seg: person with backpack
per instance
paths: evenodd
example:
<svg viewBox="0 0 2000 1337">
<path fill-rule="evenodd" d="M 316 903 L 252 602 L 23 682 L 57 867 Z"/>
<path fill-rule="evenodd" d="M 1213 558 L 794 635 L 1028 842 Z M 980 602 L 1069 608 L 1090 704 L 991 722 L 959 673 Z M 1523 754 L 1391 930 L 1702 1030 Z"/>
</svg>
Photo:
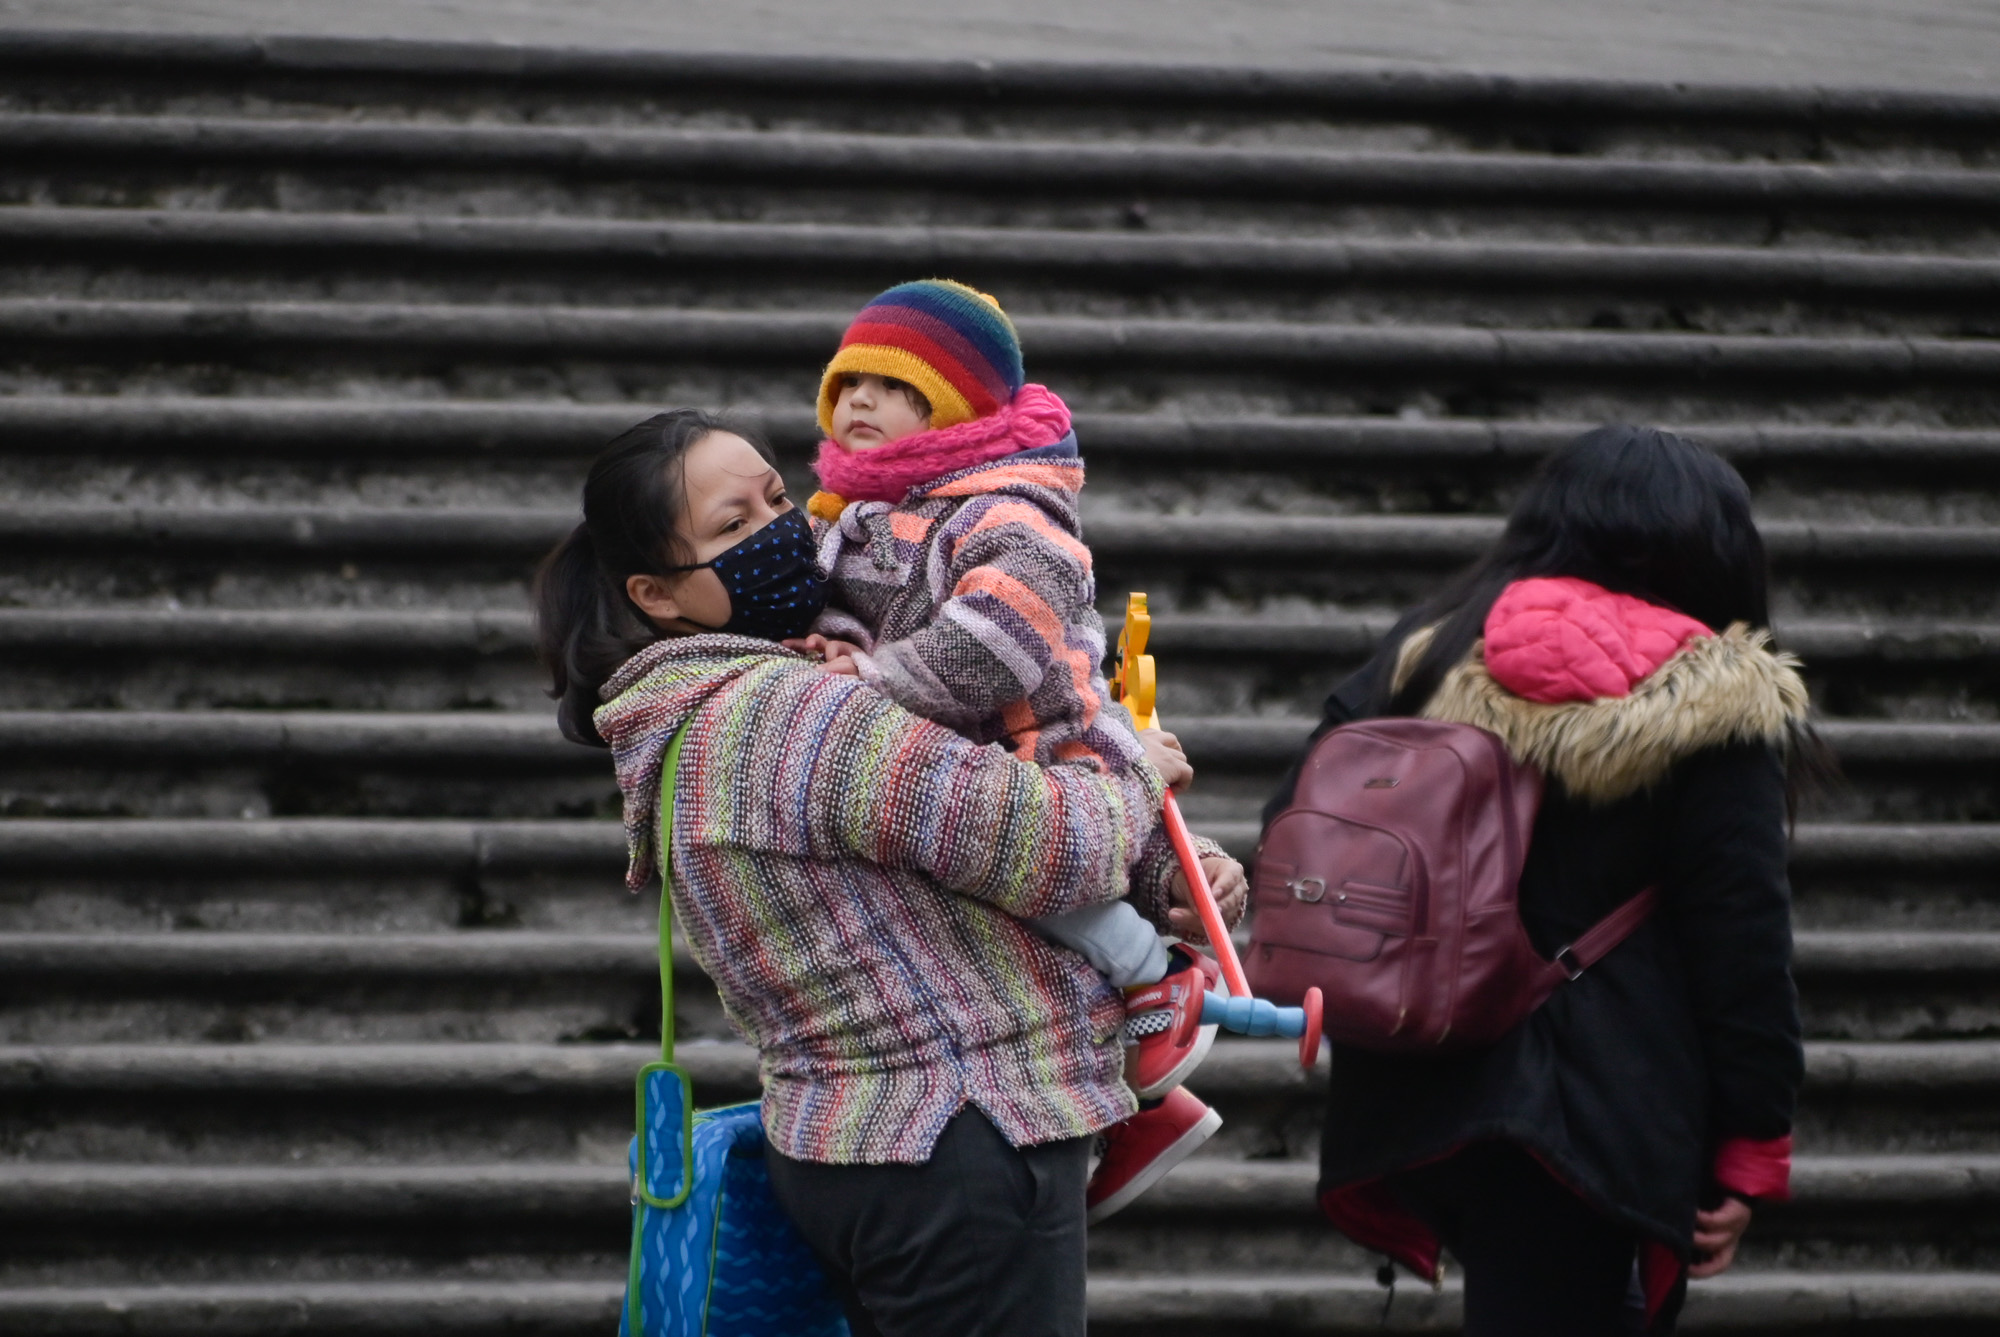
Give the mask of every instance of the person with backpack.
<svg viewBox="0 0 2000 1337">
<path fill-rule="evenodd" d="M 1401 619 L 1370 661 L 1329 695 L 1321 728 L 1270 804 L 1252 885 L 1251 972 L 1326 984 L 1333 1081 L 1322 1139 L 1320 1205 L 1340 1231 L 1435 1282 L 1447 1247 L 1463 1266 L 1468 1337 L 1589 1337 L 1671 1329 L 1689 1279 L 1726 1270 L 1757 1203 L 1787 1196 L 1793 1110 L 1803 1068 L 1786 874 L 1790 773 L 1816 763 L 1797 662 L 1770 645 L 1765 555 L 1742 478 L 1711 451 L 1659 430 L 1614 425 L 1587 433 L 1549 459 L 1517 503 L 1496 546 L 1446 589 Z"/>
</svg>

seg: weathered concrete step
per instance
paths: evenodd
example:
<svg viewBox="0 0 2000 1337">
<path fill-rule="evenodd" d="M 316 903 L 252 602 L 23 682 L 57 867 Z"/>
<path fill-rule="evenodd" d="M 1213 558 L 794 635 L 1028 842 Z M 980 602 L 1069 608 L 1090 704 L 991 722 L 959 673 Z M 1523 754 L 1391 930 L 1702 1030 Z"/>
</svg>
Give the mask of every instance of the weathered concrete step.
<svg viewBox="0 0 2000 1337">
<path fill-rule="evenodd" d="M 702 107 L 723 93 L 778 94 L 874 107 L 884 99 L 933 107 L 967 103 L 990 116 L 998 109 L 1109 105 L 1120 111 L 1155 105 L 1206 110 L 1237 109 L 1269 114 L 1310 111 L 1324 117 L 1506 120 L 1510 125 L 1549 117 L 1573 138 L 1576 123 L 1655 121 L 1666 127 L 1724 121 L 1793 128 L 1958 129 L 2000 127 L 2000 99 L 1953 92 L 1508 76 L 1433 69 L 1297 69 L 1075 61 L 912 59 L 742 55 L 690 51 L 376 38 L 18 29 L 0 35 L 0 63 L 19 74 L 109 75 L 127 88 L 131 76 L 185 81 L 207 90 L 254 78 L 263 100 L 283 89 L 308 98 L 321 79 L 343 113 L 353 104 L 354 80 L 373 77 L 399 94 L 415 79 L 423 91 L 493 88 L 511 102 L 556 92 L 574 96 L 609 89 L 623 99 L 636 87 L 655 100 L 681 93 Z"/>
<path fill-rule="evenodd" d="M 0 976 L 49 982 L 129 981 L 225 988 L 231 980 L 297 979 L 302 983 L 329 979 L 374 978 L 465 980 L 514 980 L 561 975 L 653 979 L 658 974 L 657 945 L 645 935 L 503 931 L 456 934 L 192 934 L 0 933 Z M 683 947 L 675 953 L 676 978 L 704 979 L 700 964 Z M 1993 960 L 2000 969 L 2000 935 L 1994 935 Z M 1959 944 L 1960 960 L 1971 960 Z"/>
<path fill-rule="evenodd" d="M 1937 619 L 1843 619 L 1788 618 L 1774 628 L 1780 644 L 1815 666 L 1881 661 L 1930 664 L 1963 663 L 2000 655 L 2000 623 Z M 1331 657 L 1359 657 L 1371 652 L 1395 622 L 1394 614 L 1338 613 L 1282 620 L 1267 616 L 1155 614 L 1149 644 L 1157 652 L 1194 654 L 1305 655 Z M 11 643 L 9 614 L 0 611 L 0 644 Z M 1107 636 L 1115 638 L 1122 628 L 1122 616 L 1107 617 Z M 24 619 L 23 630 L 36 625 Z M 52 628 L 52 637 L 65 634 Z"/>
<path fill-rule="evenodd" d="M 333 609 L 318 610 L 158 609 L 16 609 L 0 609 L 0 653 L 118 651 L 204 655 L 303 657 L 522 657 L 532 650 L 532 622 L 526 610 L 426 611 Z M 1956 645 L 1967 638 L 1940 633 L 1944 645 Z M 2000 642 L 2000 626 L 1995 626 L 1994 639 Z"/>
<path fill-rule="evenodd" d="M 435 1044 L 235 1045 L 100 1044 L 72 1046 L 0 1045 L 0 1095 L 125 1094 L 226 1096 L 232 1094 L 409 1094 L 484 1091 L 515 1096 L 628 1092 L 638 1067 L 658 1055 L 657 1047 L 627 1045 Z M 1807 1095 L 1977 1096 L 2000 1091 L 2000 1040 L 1956 1040 L 1915 1042 L 1812 1042 L 1807 1044 Z M 1210 1098 L 1314 1097 L 1325 1077 L 1299 1068 L 1295 1043 L 1233 1040 L 1215 1047 L 1201 1069 L 1201 1090 Z M 758 1087 L 756 1054 L 742 1043 L 681 1046 L 676 1055 L 706 1099 L 754 1094 Z"/>
<path fill-rule="evenodd" d="M 327 1221 L 620 1216 L 628 1201 L 630 1179 L 622 1164 L 516 1163 L 314 1166 L 201 1166 L 16 1162 L 0 1182 L 0 1225 L 77 1220 L 108 1225 L 158 1221 L 205 1224 L 227 1219 Z M 1976 1153 L 1798 1157 L 1794 1165 L 1791 1216 L 1901 1208 L 1961 1210 L 2000 1205 L 2000 1155 Z M 1182 1164 L 1119 1218 L 1126 1225 L 1198 1216 L 1308 1225 L 1319 1222 L 1316 1162 L 1240 1161 L 1200 1157 Z"/>
<path fill-rule="evenodd" d="M 1850 765 L 1981 766 L 2000 761 L 2000 725 L 1973 721 L 1947 723 L 1822 720 L 1815 725 L 1843 762 Z M 1219 769 L 1280 770 L 1291 763 L 1317 720 L 1279 717 L 1182 717 L 1168 721 L 1193 758 Z"/>
<path fill-rule="evenodd" d="M 531 560 L 544 554 L 573 527 L 578 516 L 568 509 L 529 507 L 212 506 L 194 507 L 45 504 L 0 505 L 0 547 L 37 553 L 134 551 L 314 556 L 395 554 Z M 1475 558 L 1501 535 L 1502 517 L 1428 514 L 1310 516 L 1237 512 L 1194 515 L 1095 512 L 1085 521 L 1089 542 L 1100 559 L 1172 563 L 1350 558 L 1452 564 Z M 1782 564 L 1989 563 L 2000 559 L 2000 526 L 1763 519 L 1757 523 L 1772 559 Z"/>
<path fill-rule="evenodd" d="M 164 876 L 282 873 L 335 876 L 372 873 L 466 875 L 568 872 L 615 877 L 625 864 L 623 828 L 612 821 L 457 821 L 438 819 L 14 819 L 0 820 L 0 867 L 12 874 L 104 875 L 157 873 Z M 1893 824 L 1800 823 L 1791 842 L 1793 868 L 1818 871 L 1891 867 L 1912 872 L 2000 868 L 2000 823 Z M 1246 854 L 1258 837 L 1255 823 L 1203 822 L 1200 829 Z"/>
<path fill-rule="evenodd" d="M 1835 879 L 1849 873 L 1919 879 L 1986 870 L 2000 865 L 2000 824 L 1977 822 L 1828 822 L 1797 824 L 1790 843 L 1791 873 Z M 1201 834 L 1217 840 L 1236 857 L 1247 860 L 1253 855 L 1262 831 L 1259 821 L 1232 816 L 1207 818 L 1198 815 L 1190 819 Z M 1254 812 L 1269 795 L 1259 791 L 1246 806 Z"/>
<path fill-rule="evenodd" d="M 0 1325 L 20 1334 L 129 1335 L 324 1333 L 499 1332 L 548 1335 L 607 1331 L 618 1322 L 622 1283 L 606 1281 L 261 1283 L 199 1286 L 31 1288 L 0 1291 Z M 1459 1285 L 1453 1279 L 1436 1293 L 1405 1278 L 1390 1303 L 1371 1279 L 1314 1274 L 1230 1275 L 1093 1276 L 1089 1285 L 1092 1332 L 1156 1331 L 1165 1324 L 1188 1334 L 1455 1332 L 1459 1325 Z M 2000 1276 L 1975 1272 L 1741 1272 L 1694 1285 L 1682 1323 L 1686 1330 L 1777 1334 L 1986 1332 L 2000 1319 Z"/>
<path fill-rule="evenodd" d="M 509 712 L 155 711 L 0 711 L 0 752 L 18 757 L 55 755 L 98 762 L 139 760 L 452 767 L 469 764 L 506 765 L 569 771 L 609 770 L 609 754 L 565 741 L 544 715 Z M 1826 720 L 1817 727 L 1844 762 L 1902 766 L 1975 766 L 2000 762 L 2000 723 Z M 1289 717 L 1185 717 L 1170 722 L 1195 761 L 1223 769 L 1281 770 L 1293 760 L 1317 720 Z"/>
<path fill-rule="evenodd" d="M 1298 372 L 1503 373 L 1515 376 L 1674 380 L 1729 378 L 1796 383 L 1837 377 L 1842 391 L 1927 384 L 1992 385 L 2000 376 L 2000 340 L 1659 333 L 1561 329 L 1480 329 L 1457 326 L 1346 325 L 1299 322 L 1023 316 L 1015 323 L 1039 367 L 1221 367 Z M 32 347 L 41 358 L 59 349 L 154 351 L 179 359 L 226 354 L 335 351 L 379 359 L 395 355 L 518 359 L 550 356 L 637 359 L 648 363 L 745 361 L 816 366 L 838 342 L 849 316 L 691 309 L 659 310 L 610 307 L 304 302 L 230 302 L 21 298 L 0 300 L 0 343 Z"/>
<path fill-rule="evenodd" d="M 0 933 L 0 977 L 13 981 L 202 987 L 221 991 L 242 980 L 297 980 L 303 985 L 332 980 L 395 978 L 474 982 L 560 976 L 652 978 L 657 972 L 656 945 L 643 935 L 490 930 L 443 934 L 289 934 L 250 932 L 98 933 Z M 1911 977 L 1930 979 L 2000 976 L 2000 931 L 1918 931 L 1870 928 L 1850 930 L 1801 930 L 1795 937 L 1795 971 L 1805 983 Z M 705 974 L 683 947 L 675 952 L 676 975 L 700 981 Z"/>
<path fill-rule="evenodd" d="M 269 1333 L 386 1334 L 453 1332 L 545 1335 L 614 1331 L 620 1319 L 621 1281 L 474 1281 L 434 1280 L 306 1283 L 245 1283 L 199 1286 L 64 1287 L 0 1289 L 0 1328 L 19 1334 L 158 1334 L 214 1334 L 218 1337 L 265 1337 Z"/>
<path fill-rule="evenodd" d="M 362 609 L 266 610 L 113 608 L 0 609 L 0 654 L 121 653 L 280 658 L 340 656 L 383 658 L 523 657 L 532 647 L 532 623 L 527 611 L 384 610 Z M 1171 654 L 1284 655 L 1349 658 L 1365 657 L 1393 625 L 1394 615 L 1329 611 L 1285 620 L 1262 616 L 1155 614 L 1150 644 L 1157 651 Z M 1905 664 L 1961 664 L 2000 657 L 2000 622 L 1883 618 L 1877 620 L 1790 618 L 1776 629 L 1783 646 L 1814 664 L 1886 661 Z M 1122 623 L 1115 609 L 1106 633 L 1115 640 Z"/>
<path fill-rule="evenodd" d="M 376 171 L 464 171 L 558 174 L 567 179 L 640 177 L 768 183 L 789 188 L 820 185 L 1015 191 L 1034 195 L 1148 193 L 1202 197 L 1469 204 L 1716 209 L 1814 208 L 1842 212 L 1921 209 L 1989 214 L 2000 209 L 2000 173 L 1928 168 L 1884 168 L 1800 163 L 1727 163 L 1514 154 L 1357 152 L 1148 143 L 1065 142 L 817 132 L 409 123 L 11 112 L 0 114 L 0 150 L 17 164 L 39 160 L 68 170 L 117 162 L 183 169 L 212 163 L 302 168 L 364 166 Z"/>
<path fill-rule="evenodd" d="M 220 1098 L 232 1094 L 350 1094 L 443 1093 L 474 1088 L 517 1097 L 628 1092 L 639 1066 L 658 1059 L 658 1045 L 428 1044 L 382 1045 L 142 1045 L 0 1046 L 0 1092 L 11 1095 L 169 1093 Z M 680 1046 L 676 1057 L 708 1100 L 757 1092 L 757 1055 L 742 1043 Z"/>
<path fill-rule="evenodd" d="M 1460 1324 L 1460 1286 L 1454 1277 L 1435 1293 L 1404 1277 L 1392 1300 L 1368 1279 L 1308 1274 L 1251 1277 L 1194 1274 L 1170 1277 L 1109 1277 L 1091 1282 L 1091 1331 L 1138 1334 L 1166 1324 L 1186 1333 L 1290 1333 L 1457 1332 Z M 2000 1317 L 2000 1276 L 1979 1272 L 1757 1272 L 1742 1270 L 1693 1286 L 1680 1325 L 1685 1331 L 1808 1334 L 1867 1332 L 1922 1334 L 1988 1331 Z"/>
<path fill-rule="evenodd" d="M 503 875 L 544 871 L 616 876 L 625 865 L 623 827 L 605 820 L 473 821 L 354 818 L 255 821 L 186 819 L 78 821 L 35 819 L 0 820 L 0 865 L 14 872 L 63 872 L 79 874 L 156 871 L 177 875 L 208 870 L 221 876 L 266 873 Z M 1932 841 L 1911 839 L 1912 853 L 1934 846 Z M 2000 859 L 2000 834 L 1995 834 L 1994 859 Z"/>
<path fill-rule="evenodd" d="M 130 395 L 82 396 L 0 395 L 0 452 L 118 452 L 156 459 L 236 454 L 320 460 L 330 448 L 349 458 L 560 458 L 591 455 L 649 411 L 646 405 L 508 401 L 407 401 Z M 1238 464 L 1375 462 L 1422 463 L 1533 462 L 1595 426 L 1596 422 L 1354 417 L 1077 412 L 1074 423 L 1090 459 L 1212 463 L 1220 444 Z M 1887 465 L 1984 469 L 2000 463 L 2000 430 L 1764 422 L 1700 422 L 1678 427 L 1741 464 Z M 765 406 L 731 411 L 789 453 L 810 451 L 821 435 L 809 408 Z"/>
<path fill-rule="evenodd" d="M 530 218 L 442 218 L 392 215 L 21 206 L 0 209 L 0 244 L 15 258 L 61 254 L 126 265 L 159 255 L 185 257 L 227 252 L 235 275 L 248 252 L 323 264 L 331 257 L 399 266 L 463 262 L 517 266 L 555 263 L 661 273 L 697 265 L 705 276 L 727 266 L 764 273 L 829 266 L 904 273 L 918 269 L 970 274 L 1028 272 L 1062 281 L 1229 279 L 1289 284 L 1313 280 L 1340 287 L 1424 285 L 1469 289 L 1590 290 L 1980 306 L 2000 297 L 2000 261 L 1971 258 L 1743 247 L 1415 241 L 964 227 Z"/>
</svg>

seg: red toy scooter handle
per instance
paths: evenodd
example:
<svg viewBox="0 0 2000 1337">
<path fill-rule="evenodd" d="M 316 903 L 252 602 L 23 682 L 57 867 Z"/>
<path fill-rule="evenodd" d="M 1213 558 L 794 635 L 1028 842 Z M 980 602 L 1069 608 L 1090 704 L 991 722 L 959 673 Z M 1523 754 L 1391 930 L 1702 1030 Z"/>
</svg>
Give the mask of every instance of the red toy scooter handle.
<svg viewBox="0 0 2000 1337">
<path fill-rule="evenodd" d="M 1198 850 L 1173 795 L 1166 795 L 1164 819 L 1167 831 L 1189 885 L 1192 899 L 1220 968 L 1229 993 L 1238 997 L 1250 997 L 1251 992 L 1234 944 L 1201 864 Z"/>
<path fill-rule="evenodd" d="M 1305 1028 L 1300 1037 L 1299 1046 L 1300 1061 L 1303 1067 L 1310 1069 L 1316 1064 L 1321 1046 L 1323 1019 L 1323 997 L 1320 989 L 1315 986 L 1307 989 L 1302 1000 L 1302 1008 L 1305 1015 Z"/>
<path fill-rule="evenodd" d="M 1225 985 L 1233 997 L 1246 998 L 1253 997 L 1234 944 L 1200 862 L 1199 851 L 1171 792 L 1165 799 L 1164 821 L 1170 838 L 1187 879 L 1194 904 L 1222 972 Z M 1321 1044 L 1323 1020 L 1323 998 L 1318 987 L 1309 988 L 1302 1000 L 1304 1028 L 1298 1040 L 1301 1065 L 1310 1069 L 1316 1064 Z"/>
</svg>

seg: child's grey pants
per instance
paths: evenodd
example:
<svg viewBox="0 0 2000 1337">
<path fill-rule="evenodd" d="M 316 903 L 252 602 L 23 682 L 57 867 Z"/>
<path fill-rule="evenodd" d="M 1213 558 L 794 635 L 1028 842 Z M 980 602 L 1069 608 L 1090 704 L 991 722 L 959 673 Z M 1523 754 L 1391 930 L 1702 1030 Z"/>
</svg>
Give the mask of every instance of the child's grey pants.
<svg viewBox="0 0 2000 1337">
<path fill-rule="evenodd" d="M 1126 901 L 1118 901 L 1093 905 L 1026 921 L 1042 935 L 1083 955 L 1112 985 L 1122 988 L 1153 983 L 1163 978 L 1169 966 L 1168 950 L 1157 929 Z"/>
</svg>

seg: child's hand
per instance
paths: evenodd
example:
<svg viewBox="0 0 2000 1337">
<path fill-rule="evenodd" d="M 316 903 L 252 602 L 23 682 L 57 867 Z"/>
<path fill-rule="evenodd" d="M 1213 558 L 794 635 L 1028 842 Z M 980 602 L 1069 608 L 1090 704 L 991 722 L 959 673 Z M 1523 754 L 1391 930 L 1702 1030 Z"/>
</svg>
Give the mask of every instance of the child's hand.
<svg viewBox="0 0 2000 1337">
<path fill-rule="evenodd" d="M 808 657 L 820 659 L 822 671 L 847 676 L 859 677 L 859 668 L 855 657 L 863 653 L 859 646 L 815 633 L 802 638 L 793 638 L 781 642 L 785 647 Z"/>
<path fill-rule="evenodd" d="M 1241 919 L 1247 903 L 1248 882 L 1242 864 L 1226 856 L 1209 856 L 1200 861 L 1225 923 L 1233 928 Z M 1193 908 L 1191 891 L 1184 873 L 1177 872 L 1170 888 L 1169 922 L 1172 930 L 1179 937 L 1198 944 L 1206 943 L 1208 939 L 1197 911 Z"/>
<path fill-rule="evenodd" d="M 1147 759 L 1162 776 L 1172 791 L 1183 792 L 1191 786 L 1194 773 L 1176 736 L 1161 729 L 1145 729 L 1137 732 Z"/>
<path fill-rule="evenodd" d="M 829 673 L 856 677 L 860 676 L 858 657 L 864 653 L 858 645 L 834 639 L 817 638 L 823 640 L 823 656 L 822 671 Z"/>
</svg>

